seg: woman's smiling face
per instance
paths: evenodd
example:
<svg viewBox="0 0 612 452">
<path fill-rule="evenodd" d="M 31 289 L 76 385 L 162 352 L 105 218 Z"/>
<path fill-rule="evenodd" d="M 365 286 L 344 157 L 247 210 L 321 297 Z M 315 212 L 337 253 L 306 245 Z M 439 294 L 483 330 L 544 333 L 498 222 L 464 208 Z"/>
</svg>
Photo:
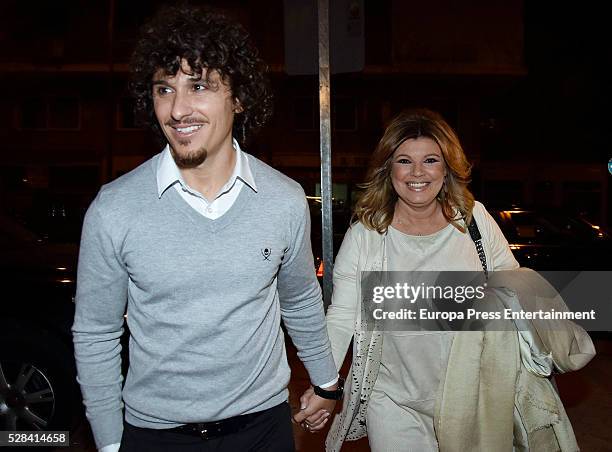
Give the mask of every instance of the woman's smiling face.
<svg viewBox="0 0 612 452">
<path fill-rule="evenodd" d="M 422 137 L 415 139 L 409 139 L 405 141 L 397 148 L 392 157 L 391 181 L 400 201 L 409 207 L 422 208 L 430 205 L 435 200 L 443 185 L 446 172 L 446 166 L 441 149 L 436 142 L 429 138 Z"/>
</svg>

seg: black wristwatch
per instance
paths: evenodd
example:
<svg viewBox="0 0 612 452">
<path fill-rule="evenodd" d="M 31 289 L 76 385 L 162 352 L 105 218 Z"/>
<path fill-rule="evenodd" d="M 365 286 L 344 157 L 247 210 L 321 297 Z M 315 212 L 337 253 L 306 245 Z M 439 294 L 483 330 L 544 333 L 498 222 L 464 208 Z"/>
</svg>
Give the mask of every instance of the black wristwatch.
<svg viewBox="0 0 612 452">
<path fill-rule="evenodd" d="M 337 383 L 338 387 L 334 390 L 326 390 L 318 386 L 313 386 L 314 393 L 320 397 L 327 399 L 334 400 L 338 400 L 342 399 L 345 380 L 340 376 Z"/>
</svg>

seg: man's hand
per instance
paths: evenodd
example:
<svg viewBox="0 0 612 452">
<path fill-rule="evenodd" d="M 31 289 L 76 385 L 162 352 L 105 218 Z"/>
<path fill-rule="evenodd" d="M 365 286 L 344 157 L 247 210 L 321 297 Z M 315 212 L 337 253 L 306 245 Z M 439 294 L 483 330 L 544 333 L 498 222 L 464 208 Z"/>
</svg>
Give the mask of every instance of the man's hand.
<svg viewBox="0 0 612 452">
<path fill-rule="evenodd" d="M 337 401 L 319 397 L 314 392 L 312 386 L 300 397 L 300 411 L 293 416 L 294 422 L 300 424 L 304 429 L 313 433 L 323 429 L 334 410 Z M 325 389 L 335 390 L 337 385 Z"/>
</svg>

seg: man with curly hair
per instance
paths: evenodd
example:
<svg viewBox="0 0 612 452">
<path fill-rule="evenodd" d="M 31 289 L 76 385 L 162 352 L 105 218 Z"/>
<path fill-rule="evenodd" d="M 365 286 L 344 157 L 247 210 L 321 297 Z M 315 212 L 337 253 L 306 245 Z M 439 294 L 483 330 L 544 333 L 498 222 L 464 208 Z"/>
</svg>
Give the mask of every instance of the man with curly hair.
<svg viewBox="0 0 612 452">
<path fill-rule="evenodd" d="M 309 209 L 300 185 L 241 150 L 240 144 L 269 118 L 271 102 L 263 65 L 243 28 L 219 14 L 183 6 L 164 10 L 143 28 L 143 35 L 134 52 L 132 86 L 139 111 L 147 115 L 151 126 L 168 142 L 162 152 L 129 173 L 102 187 L 86 214 L 82 235 L 73 333 L 79 380 L 97 448 L 103 451 L 153 451 L 238 450 L 287 451 L 294 450 L 287 386 L 290 375 L 280 323 L 282 318 L 314 385 L 322 386 L 304 408 L 303 417 L 333 410 L 337 395 L 337 374 L 326 330 L 319 286 L 315 275 L 309 236 Z M 122 390 L 120 345 L 125 311 L 130 333 L 129 370 Z"/>
</svg>

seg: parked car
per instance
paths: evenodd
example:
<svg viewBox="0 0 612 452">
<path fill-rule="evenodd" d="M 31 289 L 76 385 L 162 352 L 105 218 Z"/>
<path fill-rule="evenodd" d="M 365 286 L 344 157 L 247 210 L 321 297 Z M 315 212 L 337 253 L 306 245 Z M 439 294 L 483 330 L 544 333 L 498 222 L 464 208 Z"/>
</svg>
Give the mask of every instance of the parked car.
<svg viewBox="0 0 612 452">
<path fill-rule="evenodd" d="M 74 243 L 54 243 L 27 229 L 16 220 L 5 215 L 0 215 L 0 247 L 2 255 L 0 262 L 0 280 L 2 284 L 2 310 L 3 326 L 0 332 L 0 424 L 1 430 L 69 430 L 74 409 L 80 407 L 70 329 L 74 313 L 75 280 L 78 246 Z"/>
<path fill-rule="evenodd" d="M 520 265 L 537 270 L 612 270 L 612 238 L 608 232 L 579 215 L 557 210 L 540 208 L 532 209 L 512 207 L 513 208 L 491 208 L 489 211 L 502 230 L 509 243 L 511 249 Z M 321 254 L 321 231 L 320 206 L 311 201 L 312 232 L 311 237 L 314 256 L 319 278 L 322 278 Z M 335 209 L 333 213 L 333 227 L 334 257 L 338 251 L 351 217 L 350 212 L 344 209 Z"/>
<path fill-rule="evenodd" d="M 491 214 L 499 225 L 508 241 L 513 252 L 520 265 L 539 270 L 612 270 L 612 238 L 603 228 L 588 221 L 582 216 L 564 212 L 563 210 L 510 208 L 511 209 L 489 209 Z"/>
</svg>

